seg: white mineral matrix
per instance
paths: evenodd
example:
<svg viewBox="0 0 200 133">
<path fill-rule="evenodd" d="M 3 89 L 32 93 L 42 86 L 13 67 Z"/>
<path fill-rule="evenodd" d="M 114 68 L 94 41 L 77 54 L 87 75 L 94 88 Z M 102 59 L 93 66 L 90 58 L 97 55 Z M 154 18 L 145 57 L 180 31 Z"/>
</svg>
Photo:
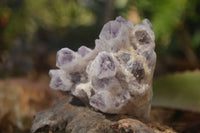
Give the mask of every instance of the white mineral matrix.
<svg viewBox="0 0 200 133">
<path fill-rule="evenodd" d="M 114 21 L 110 21 L 104 25 L 98 39 L 95 40 L 95 47 L 93 50 L 82 45 L 76 52 L 67 48 L 63 48 L 57 52 L 57 58 L 56 65 L 59 69 L 49 71 L 50 77 L 51 75 L 50 87 L 57 90 L 67 91 L 84 102 L 86 104 L 104 113 L 117 114 L 127 114 L 135 116 L 139 118 L 148 118 L 151 109 L 152 89 L 152 79 L 156 62 L 156 54 L 154 50 L 155 46 L 155 38 L 151 23 L 148 19 L 144 19 L 142 24 L 139 24 L 134 26 L 132 22 L 128 21 L 121 17 L 117 17 Z"/>
</svg>

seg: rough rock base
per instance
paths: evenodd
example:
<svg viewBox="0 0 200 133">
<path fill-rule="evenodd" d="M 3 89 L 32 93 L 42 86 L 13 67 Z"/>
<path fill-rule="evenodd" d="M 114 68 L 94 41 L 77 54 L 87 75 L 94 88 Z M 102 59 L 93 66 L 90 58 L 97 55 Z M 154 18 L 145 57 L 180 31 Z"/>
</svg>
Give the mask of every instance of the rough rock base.
<svg viewBox="0 0 200 133">
<path fill-rule="evenodd" d="M 70 96 L 60 101 L 52 107 L 52 108 L 42 112 L 37 113 L 34 120 L 32 124 L 31 131 L 33 133 L 39 132 L 58 133 L 148 133 L 165 132 L 165 130 L 161 131 L 154 126 L 154 127 L 150 124 L 145 124 L 142 122 L 131 117 L 123 115 L 116 115 L 104 114 L 100 112 L 93 111 L 87 107 L 86 107 L 77 99 L 75 99 Z M 174 132 L 173 130 L 165 128 L 168 132 Z"/>
</svg>

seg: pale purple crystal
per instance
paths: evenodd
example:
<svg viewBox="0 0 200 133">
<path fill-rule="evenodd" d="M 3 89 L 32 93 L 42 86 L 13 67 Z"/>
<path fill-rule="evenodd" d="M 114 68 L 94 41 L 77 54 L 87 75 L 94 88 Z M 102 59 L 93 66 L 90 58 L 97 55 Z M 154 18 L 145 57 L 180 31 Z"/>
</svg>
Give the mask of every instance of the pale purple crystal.
<svg viewBox="0 0 200 133">
<path fill-rule="evenodd" d="M 68 91 L 70 90 L 72 86 L 71 82 L 68 78 L 66 73 L 64 72 L 66 71 L 60 70 L 50 70 L 49 74 L 51 78 L 50 85 L 50 87 L 56 90 Z"/>
<path fill-rule="evenodd" d="M 78 50 L 78 54 L 79 54 L 83 57 L 84 57 L 89 54 L 92 50 L 84 46 L 81 46 Z"/>
<path fill-rule="evenodd" d="M 112 55 L 106 52 L 100 52 L 96 57 L 93 62 L 92 62 L 90 67 L 88 71 L 88 75 L 91 77 L 95 76 L 101 79 L 107 77 L 113 77 L 115 75 L 116 71 L 116 66 L 112 56 L 110 56 Z"/>
<path fill-rule="evenodd" d="M 73 95 L 83 101 L 87 105 L 89 105 L 96 109 L 106 113 L 117 114 L 127 114 L 143 118 L 148 117 L 150 112 L 152 93 L 152 79 L 156 62 L 156 54 L 154 50 L 155 46 L 154 42 L 155 38 L 151 23 L 148 19 L 144 19 L 142 24 L 135 25 L 121 17 L 117 17 L 116 20 L 106 23 L 103 27 L 98 39 L 95 40 L 95 48 L 92 50 L 84 46 L 82 46 L 75 52 L 67 48 L 64 48 L 58 51 L 56 66 L 60 69 L 56 70 L 50 70 L 51 81 L 50 82 L 50 87 L 57 90 L 68 91 Z"/>
<path fill-rule="evenodd" d="M 67 48 L 65 48 L 61 49 L 59 52 L 58 50 L 57 57 L 57 62 L 56 66 L 60 68 L 61 68 L 66 65 L 72 62 L 73 59 L 75 58 L 74 53 L 73 51 Z"/>
</svg>

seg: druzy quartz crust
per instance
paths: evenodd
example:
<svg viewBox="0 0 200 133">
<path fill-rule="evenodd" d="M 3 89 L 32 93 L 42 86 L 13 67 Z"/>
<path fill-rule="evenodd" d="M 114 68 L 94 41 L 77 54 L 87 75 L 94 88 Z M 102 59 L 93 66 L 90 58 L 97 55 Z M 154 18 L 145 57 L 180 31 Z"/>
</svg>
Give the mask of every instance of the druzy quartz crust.
<svg viewBox="0 0 200 133">
<path fill-rule="evenodd" d="M 57 56 L 56 65 L 59 69 L 50 70 L 49 74 L 51 78 L 50 87 L 57 90 L 66 91 L 70 93 L 81 100 L 86 104 L 104 113 L 119 114 L 127 114 L 142 118 L 147 118 L 150 112 L 152 95 L 152 79 L 156 62 L 156 54 L 154 50 L 155 46 L 155 38 L 151 23 L 147 18 L 143 20 L 142 24 L 134 25 L 132 22 L 128 21 L 121 17 L 117 17 L 114 21 L 110 21 L 104 25 L 99 35 L 99 39 L 95 40 L 95 47 L 93 50 L 82 45 L 76 52 L 67 48 L 63 48 L 57 52 Z"/>
</svg>

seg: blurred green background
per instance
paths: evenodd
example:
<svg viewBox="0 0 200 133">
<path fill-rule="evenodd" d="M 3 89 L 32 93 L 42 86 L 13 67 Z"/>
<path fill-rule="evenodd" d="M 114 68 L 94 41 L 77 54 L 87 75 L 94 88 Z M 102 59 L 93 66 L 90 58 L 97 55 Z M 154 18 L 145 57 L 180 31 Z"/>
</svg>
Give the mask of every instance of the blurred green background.
<svg viewBox="0 0 200 133">
<path fill-rule="evenodd" d="M 51 90 L 48 86 L 49 80 L 48 73 L 49 69 L 55 68 L 56 52 L 63 47 L 67 47 L 76 51 L 82 44 L 94 49 L 94 40 L 97 39 L 103 25 L 110 20 L 114 20 L 116 16 L 121 16 L 136 24 L 141 23 L 142 19 L 147 18 L 152 22 L 153 27 L 156 37 L 156 45 L 157 61 L 154 78 L 153 87 L 154 94 L 152 103 L 155 108 L 155 106 L 195 111 L 200 112 L 200 15 L 200 0 L 0 0 L 0 132 L 6 131 L 9 132 L 28 132 L 35 112 L 50 108 L 55 101 L 62 97 L 58 91 Z M 200 120 L 198 120 L 198 125 L 195 123 L 199 130 Z M 160 116 L 164 118 L 165 114 Z"/>
<path fill-rule="evenodd" d="M 152 22 L 154 31 L 156 36 L 156 50 L 158 59 L 155 77 L 165 74 L 173 72 L 198 69 L 200 65 L 200 14 L 200 0 L 190 0 L 150 0 L 152 1 L 144 0 L 56 0 L 2 0 L 0 2 L 0 78 L 4 78 L 16 76 L 31 75 L 41 73 L 47 73 L 50 68 L 55 67 L 55 52 L 64 47 L 68 47 L 75 50 L 81 45 L 85 45 L 92 48 L 94 47 L 94 41 L 98 36 L 102 27 L 107 21 L 111 20 L 120 15 L 131 21 L 135 24 L 140 23 L 143 18 L 147 18 Z"/>
</svg>

